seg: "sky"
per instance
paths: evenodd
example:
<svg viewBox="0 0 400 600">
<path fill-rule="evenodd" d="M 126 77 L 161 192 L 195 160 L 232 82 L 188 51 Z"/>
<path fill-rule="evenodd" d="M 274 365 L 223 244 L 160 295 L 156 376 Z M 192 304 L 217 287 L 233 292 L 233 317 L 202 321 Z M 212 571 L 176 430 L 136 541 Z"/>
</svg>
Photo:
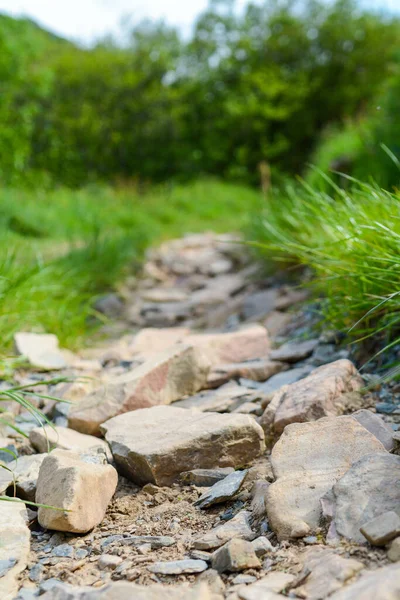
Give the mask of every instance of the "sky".
<svg viewBox="0 0 400 600">
<path fill-rule="evenodd" d="M 89 44 L 106 34 L 112 32 L 118 32 L 122 23 L 126 22 L 129 16 L 136 22 L 144 18 L 164 19 L 169 23 L 178 26 L 184 34 L 190 32 L 191 26 L 196 16 L 208 6 L 208 0 L 0 0 L 0 12 L 17 16 L 28 16 L 51 31 L 65 37 Z M 381 7 L 400 12 L 400 0 L 363 0 L 364 4 L 376 7 Z M 246 0 L 237 0 L 238 6 L 246 4 Z"/>
</svg>

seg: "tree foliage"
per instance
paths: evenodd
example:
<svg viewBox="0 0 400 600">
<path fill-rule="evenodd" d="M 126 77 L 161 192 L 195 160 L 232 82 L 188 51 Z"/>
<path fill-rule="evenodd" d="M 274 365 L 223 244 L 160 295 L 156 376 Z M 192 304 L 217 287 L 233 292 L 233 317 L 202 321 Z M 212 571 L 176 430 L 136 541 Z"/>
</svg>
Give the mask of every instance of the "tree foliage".
<svg viewBox="0 0 400 600">
<path fill-rule="evenodd" d="M 399 27 L 398 20 L 359 9 L 353 0 L 337 0 L 333 4 L 315 0 L 277 0 L 260 5 L 249 4 L 244 12 L 236 10 L 234 0 L 214 0 L 198 20 L 190 40 L 183 41 L 176 30 L 159 23 L 143 23 L 133 28 L 126 44 L 107 40 L 88 51 L 52 37 L 28 22 L 2 18 L 0 22 L 0 80 L 3 91 L 0 102 L 0 175 L 6 183 L 40 174 L 51 181 L 77 186 L 92 180 L 136 179 L 140 181 L 161 181 L 171 177 L 191 177 L 205 173 L 253 182 L 257 180 L 257 169 L 260 161 L 268 161 L 277 173 L 297 173 L 301 171 L 313 148 L 320 132 L 325 126 L 355 115 L 374 97 L 389 74 L 394 63 Z M 12 28 L 19 29 L 18 44 Z"/>
</svg>

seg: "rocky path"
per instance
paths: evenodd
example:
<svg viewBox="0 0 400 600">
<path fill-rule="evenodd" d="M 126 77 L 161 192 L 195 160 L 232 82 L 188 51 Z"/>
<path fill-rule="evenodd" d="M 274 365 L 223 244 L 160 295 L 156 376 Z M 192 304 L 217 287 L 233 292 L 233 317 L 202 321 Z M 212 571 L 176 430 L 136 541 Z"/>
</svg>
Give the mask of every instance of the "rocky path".
<svg viewBox="0 0 400 600">
<path fill-rule="evenodd" d="M 42 397 L 30 396 L 53 423 L 40 428 L 28 412 L 6 406 L 19 428 L 29 434 L 29 442 L 10 429 L 0 431 L 0 445 L 18 453 L 17 463 L 4 451 L 0 458 L 10 470 L 0 469 L 0 492 L 44 505 L 37 510 L 22 503 L 0 503 L 0 600 L 90 600 L 282 600 L 286 597 L 316 600 L 394 600 L 400 598 L 400 408 L 397 384 L 374 385 L 373 373 L 361 377 L 347 349 L 339 347 L 332 331 L 316 336 L 311 327 L 314 316 L 304 292 L 282 282 L 281 278 L 264 278 L 235 237 L 204 234 L 172 241 L 149 253 L 141 278 L 126 282 L 124 306 L 116 297 L 103 298 L 98 308 L 117 317 L 107 343 L 75 355 L 59 349 L 56 337 L 21 333 L 16 336 L 17 350 L 28 358 L 32 367 L 15 373 L 17 384 L 41 384 L 31 389 Z M 50 374 L 76 378 L 68 383 L 46 384 Z M 56 396 L 71 403 L 57 402 L 45 396 Z"/>
</svg>

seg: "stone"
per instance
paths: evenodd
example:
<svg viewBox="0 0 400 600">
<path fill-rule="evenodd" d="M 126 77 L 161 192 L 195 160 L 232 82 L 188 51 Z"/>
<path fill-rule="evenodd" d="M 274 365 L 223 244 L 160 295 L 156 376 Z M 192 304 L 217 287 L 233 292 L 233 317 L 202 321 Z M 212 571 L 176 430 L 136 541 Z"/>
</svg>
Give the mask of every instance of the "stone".
<svg viewBox="0 0 400 600">
<path fill-rule="evenodd" d="M 193 548 L 201 550 L 209 550 L 219 548 L 232 539 L 243 539 L 249 541 L 255 537 L 250 525 L 250 513 L 247 511 L 240 511 L 235 517 L 223 524 L 218 526 L 211 530 L 195 538 L 193 542 Z M 257 548 L 255 547 L 254 549 L 257 555 Z"/>
<path fill-rule="evenodd" d="M 123 314 L 124 308 L 124 304 L 117 294 L 113 293 L 109 293 L 97 299 L 94 305 L 94 310 L 102 314 L 111 319 L 115 319 L 119 317 Z"/>
<path fill-rule="evenodd" d="M 216 570 L 212 569 L 209 569 L 198 576 L 197 581 L 199 583 L 206 583 L 210 589 L 213 594 L 223 594 L 225 590 L 225 585 L 222 579 Z"/>
<path fill-rule="evenodd" d="M 163 287 L 165 288 L 155 288 L 145 291 L 141 293 L 141 297 L 143 301 L 153 303 L 175 303 L 186 302 L 189 298 L 187 293 L 179 289 L 173 288 Z"/>
<path fill-rule="evenodd" d="M 74 556 L 74 551 L 73 547 L 66 543 L 65 543 L 54 547 L 51 554 L 54 556 L 59 557 L 73 558 Z"/>
<path fill-rule="evenodd" d="M 245 301 L 243 306 L 242 315 L 245 320 L 260 320 L 264 318 L 272 311 L 276 308 L 276 303 L 279 292 L 276 288 L 268 290 L 257 292 L 248 296 Z"/>
<path fill-rule="evenodd" d="M 231 467 L 236 468 L 246 464 L 261 454 L 265 447 L 262 429 L 251 416 L 235 414 L 200 413 L 197 411 L 172 407 L 160 406 L 126 413 L 103 424 L 102 429 L 111 448 L 117 466 L 124 475 L 140 484 L 151 483 L 158 485 L 168 485 L 177 480 L 180 474 L 188 470 L 200 468 Z"/>
<path fill-rule="evenodd" d="M 240 598 L 243 600 L 273 600 L 284 597 L 279 595 L 279 592 L 283 591 L 287 586 L 293 582 L 295 578 L 292 574 L 276 571 L 270 573 L 253 584 L 252 584 L 245 588 L 240 589 L 238 593 Z"/>
<path fill-rule="evenodd" d="M 99 557 L 98 564 L 99 568 L 103 570 L 113 570 L 117 568 L 123 561 L 123 559 L 119 556 L 108 554 L 104 554 Z"/>
<path fill-rule="evenodd" d="M 282 362 L 267 359 L 257 359 L 239 363 L 222 364 L 212 368 L 209 374 L 207 382 L 207 387 L 218 387 L 230 380 L 237 379 L 241 377 L 256 381 L 265 381 L 280 372 L 288 369 L 288 365 Z"/>
<path fill-rule="evenodd" d="M 203 412 L 230 412 L 246 402 L 251 402 L 263 398 L 263 394 L 254 389 L 249 389 L 234 382 L 230 382 L 217 389 L 204 391 L 183 400 L 174 403 L 174 406 L 181 408 L 193 408 Z"/>
<path fill-rule="evenodd" d="M 18 457 L 18 452 L 14 442 L 11 439 L 7 438 L 0 437 L 0 464 L 3 463 L 7 464 L 14 461 Z"/>
<path fill-rule="evenodd" d="M 267 512 L 270 524 L 279 539 L 302 537 L 312 534 L 319 527 L 322 514 L 320 501 L 332 488 L 335 483 L 346 473 L 353 463 L 370 454 L 384 452 L 384 447 L 372 434 L 350 416 L 324 418 L 313 422 L 288 425 L 271 452 L 271 464 L 276 481 L 267 488 Z"/>
<path fill-rule="evenodd" d="M 25 357 L 33 367 L 43 370 L 58 370 L 66 368 L 68 365 L 62 353 L 59 348 L 59 342 L 57 336 L 50 334 L 43 334 L 24 332 L 19 332 L 14 335 L 14 341 L 17 353 Z"/>
<path fill-rule="evenodd" d="M 332 600 L 398 600 L 400 596 L 400 564 L 396 564 L 384 567 L 375 570 L 367 572 L 360 577 L 356 582 L 335 593 L 328 598 Z"/>
<path fill-rule="evenodd" d="M 275 552 L 276 550 L 269 540 L 269 539 L 264 536 L 260 536 L 252 541 L 252 545 L 255 552 L 258 557 L 262 557 L 266 554 L 270 552 Z"/>
<path fill-rule="evenodd" d="M 276 433 L 281 433 L 287 424 L 313 421 L 325 416 L 334 416 L 339 415 L 345 410 L 345 403 L 342 396 L 348 392 L 352 392 L 362 388 L 364 384 L 354 365 L 349 360 L 343 359 L 315 369 L 305 378 L 282 388 L 276 393 L 261 419 L 261 424 L 267 433 L 271 429 Z"/>
<path fill-rule="evenodd" d="M 173 328 L 143 328 L 135 335 L 134 339 L 129 348 L 133 354 L 148 355 L 166 351 L 169 348 L 177 343 L 182 341 L 184 342 L 186 337 L 190 334 L 190 329 L 183 327 L 177 327 Z"/>
<path fill-rule="evenodd" d="M 381 417 L 369 410 L 362 409 L 350 415 L 354 418 L 363 426 L 380 440 L 386 450 L 390 452 L 394 448 L 393 431 L 389 425 L 385 423 Z"/>
<path fill-rule="evenodd" d="M 109 448 L 107 443 L 93 436 L 82 434 L 72 429 L 66 427 L 45 425 L 45 426 L 36 428 L 31 431 L 29 435 L 30 442 L 37 451 L 44 453 L 56 448 L 73 451 L 78 453 L 82 452 L 95 451 L 99 448 L 103 450 L 106 454 L 109 453 Z"/>
<path fill-rule="evenodd" d="M 5 495 L 8 489 L 9 495 L 14 496 L 13 482 L 15 481 L 16 485 L 16 496 L 20 499 L 35 502 L 36 484 L 41 465 L 47 454 L 39 454 L 33 455 L 21 456 L 15 461 L 8 463 L 7 470 L 0 467 L 0 495 Z"/>
<path fill-rule="evenodd" d="M 152 550 L 153 549 L 157 549 L 165 547 L 169 547 L 176 544 L 176 540 L 169 536 L 157 536 L 146 535 L 142 536 L 128 536 L 121 539 L 117 541 L 119 545 L 127 545 L 137 547 L 145 544 L 150 546 Z"/>
<path fill-rule="evenodd" d="M 145 586 L 123 581 L 113 582 L 106 585 L 99 589 L 90 587 L 76 587 L 56 580 L 51 588 L 40 596 L 41 600 L 155 600 L 222 600 L 222 597 L 213 595 L 208 585 L 204 583 L 191 587 L 186 584 L 177 586 L 167 586 L 158 584 L 154 585 Z"/>
<path fill-rule="evenodd" d="M 304 584 L 296 588 L 296 592 L 310 600 L 323 600 L 344 586 L 348 580 L 352 578 L 361 571 L 364 567 L 363 563 L 351 558 L 345 558 L 336 554 L 330 549 L 316 547 L 306 551 L 303 563 L 303 571 L 310 571 L 309 575 L 306 579 Z"/>
<path fill-rule="evenodd" d="M 400 561 L 400 537 L 398 537 L 392 541 L 389 548 L 387 555 L 388 559 L 393 562 L 397 562 Z"/>
<path fill-rule="evenodd" d="M 271 394 L 276 392 L 284 386 L 289 385 L 302 379 L 309 375 L 313 368 L 309 366 L 304 366 L 290 369 L 290 370 L 281 372 L 273 376 L 265 382 L 257 385 L 257 389 L 261 392 L 267 394 Z M 243 384 L 247 385 L 247 380 L 243 380 Z"/>
<path fill-rule="evenodd" d="M 36 502 L 53 508 L 40 507 L 38 511 L 38 520 L 41 526 L 45 528 L 76 533 L 86 533 L 101 522 L 104 517 L 106 509 L 116 489 L 118 478 L 116 470 L 111 465 L 96 463 L 92 456 L 88 458 L 65 450 L 56 449 L 46 456 L 40 469 L 36 493 Z"/>
<path fill-rule="evenodd" d="M 185 343 L 190 344 L 204 351 L 212 364 L 214 365 L 230 363 L 239 363 L 250 360 L 267 357 L 270 351 L 270 343 L 266 329 L 260 325 L 252 325 L 234 332 L 224 333 L 213 333 L 193 334 L 185 338 Z"/>
<path fill-rule="evenodd" d="M 189 559 L 180 560 L 167 562 L 157 562 L 148 567 L 150 571 L 156 574 L 167 575 L 176 575 L 196 573 L 200 573 L 204 571 L 208 568 L 207 562 L 200 560 Z"/>
<path fill-rule="evenodd" d="M 337 533 L 357 543 L 365 543 L 365 536 L 359 531 L 365 524 L 386 512 L 393 511 L 400 513 L 400 457 L 386 452 L 381 452 L 360 457 L 343 475 L 333 487 L 335 502 L 335 515 L 334 520 Z"/>
<path fill-rule="evenodd" d="M 371 544 L 377 546 L 383 546 L 398 536 L 400 536 L 400 516 L 393 511 L 388 511 L 369 521 L 360 528 L 360 531 Z M 400 502 L 399 504 L 399 513 L 400 511 Z"/>
<path fill-rule="evenodd" d="M 18 584 L 19 575 L 24 571 L 27 566 L 30 549 L 30 532 L 28 526 L 28 522 L 27 512 L 25 506 L 22 502 L 2 501 L 0 511 L 0 598 L 3 600 L 14 600 L 18 592 L 19 585 Z"/>
<path fill-rule="evenodd" d="M 226 468 L 214 469 L 197 469 L 181 473 L 180 480 L 182 484 L 187 485 L 194 485 L 198 487 L 211 487 L 216 483 L 226 478 L 230 474 L 234 472 L 234 470 L 231 466 Z"/>
<path fill-rule="evenodd" d="M 289 313 L 282 312 L 273 310 L 267 316 L 263 323 L 272 339 L 284 334 L 292 320 L 294 316 Z"/>
<path fill-rule="evenodd" d="M 248 569 L 261 567 L 261 565 L 250 542 L 240 539 L 233 539 L 214 552 L 212 556 L 212 568 L 220 573 L 229 572 L 239 572 Z"/>
<path fill-rule="evenodd" d="M 243 471 L 235 471 L 220 481 L 216 483 L 203 494 L 199 499 L 195 501 L 194 505 L 202 509 L 210 507 L 210 506 L 224 502 L 234 497 L 240 489 L 249 471 L 245 470 Z"/>
<path fill-rule="evenodd" d="M 305 340 L 307 341 L 295 342 L 289 342 L 284 344 L 277 349 L 272 351 L 270 355 L 271 360 L 283 361 L 290 363 L 295 363 L 310 357 L 318 344 L 318 340 Z"/>
<path fill-rule="evenodd" d="M 182 344 L 177 344 L 171 348 L 147 360 L 141 365 L 118 377 L 111 383 L 107 384 L 90 394 L 71 408 L 68 421 L 71 428 L 87 434 L 99 434 L 101 424 L 113 417 L 126 412 L 146 407 L 169 404 L 187 395 L 193 394 L 203 387 L 206 382 L 209 368 L 209 364 L 203 353 L 190 346 Z"/>
</svg>

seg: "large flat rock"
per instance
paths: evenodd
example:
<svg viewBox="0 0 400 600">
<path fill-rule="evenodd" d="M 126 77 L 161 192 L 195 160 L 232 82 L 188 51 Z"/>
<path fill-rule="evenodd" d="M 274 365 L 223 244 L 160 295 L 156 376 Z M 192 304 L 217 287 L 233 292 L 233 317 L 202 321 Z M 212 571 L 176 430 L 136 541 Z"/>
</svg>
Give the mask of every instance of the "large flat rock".
<svg viewBox="0 0 400 600">
<path fill-rule="evenodd" d="M 93 436 L 82 434 L 66 427 L 45 425 L 47 426 L 35 428 L 29 433 L 29 439 L 33 447 L 39 452 L 44 453 L 56 448 L 78 452 L 96 451 L 98 449 L 102 449 L 106 454 L 108 450 L 108 445 L 102 440 Z"/>
<path fill-rule="evenodd" d="M 160 485 L 169 485 L 176 480 L 182 472 L 198 468 L 235 467 L 244 466 L 262 453 L 265 447 L 263 431 L 253 418 L 246 415 L 234 414 L 200 413 L 194 410 L 162 406 L 130 412 L 116 417 L 104 423 L 102 429 L 109 444 L 119 470 L 130 479 L 141 484 L 150 482 Z"/>
<path fill-rule="evenodd" d="M 280 539 L 303 537 L 315 530 L 320 525 L 321 511 L 320 500 L 346 472 L 355 462 L 370 454 L 386 452 L 383 446 L 377 438 L 351 417 L 338 417 L 334 418 L 324 418 L 314 422 L 288 425 L 283 434 L 272 450 L 271 462 L 276 481 L 267 489 L 267 511 L 271 526 Z"/>
<path fill-rule="evenodd" d="M 261 419 L 261 424 L 266 432 L 281 433 L 287 424 L 313 421 L 326 416 L 336 416 L 342 414 L 345 407 L 344 394 L 362 389 L 363 382 L 354 365 L 348 359 L 342 359 L 317 368 L 305 378 L 284 387 L 277 391 Z"/>
<path fill-rule="evenodd" d="M 270 351 L 270 342 L 267 331 L 262 325 L 252 325 L 234 332 L 224 333 L 213 333 L 193 334 L 186 337 L 185 342 L 203 350 L 214 365 L 229 363 L 240 363 L 244 361 L 260 358 L 266 358 Z"/>
<path fill-rule="evenodd" d="M 333 488 L 335 503 L 335 524 L 337 532 L 341 535 L 358 543 L 366 543 L 364 535 L 360 532 L 360 528 L 373 519 L 389 511 L 394 511 L 400 513 L 400 456 L 385 453 L 371 454 L 361 458 L 343 475 Z"/>
<path fill-rule="evenodd" d="M 28 518 L 25 504 L 13 502 L 1 502 L 0 511 L 0 563 L 2 567 L 2 575 L 0 578 L 0 598 L 3 600 L 14 600 L 17 594 L 18 588 L 18 577 L 22 571 L 26 568 L 28 560 L 30 548 L 30 533 L 27 522 Z"/>
<path fill-rule="evenodd" d="M 183 344 L 178 344 L 148 359 L 144 363 L 90 394 L 71 408 L 69 416 L 69 427 L 83 433 L 99 435 L 100 425 L 109 419 L 122 413 L 146 407 L 169 404 L 187 395 L 194 394 L 206 384 L 209 367 L 209 362 L 204 353 L 189 345 Z"/>
<path fill-rule="evenodd" d="M 400 597 L 400 563 L 388 566 L 364 574 L 354 583 L 346 587 L 330 596 L 330 600 L 398 600 Z"/>
<path fill-rule="evenodd" d="M 33 367 L 42 370 L 57 370 L 66 368 L 68 365 L 62 353 L 59 348 L 59 342 L 57 337 L 53 334 L 42 334 L 26 332 L 17 332 L 14 336 L 14 341 L 17 352 L 26 358 Z"/>
</svg>

